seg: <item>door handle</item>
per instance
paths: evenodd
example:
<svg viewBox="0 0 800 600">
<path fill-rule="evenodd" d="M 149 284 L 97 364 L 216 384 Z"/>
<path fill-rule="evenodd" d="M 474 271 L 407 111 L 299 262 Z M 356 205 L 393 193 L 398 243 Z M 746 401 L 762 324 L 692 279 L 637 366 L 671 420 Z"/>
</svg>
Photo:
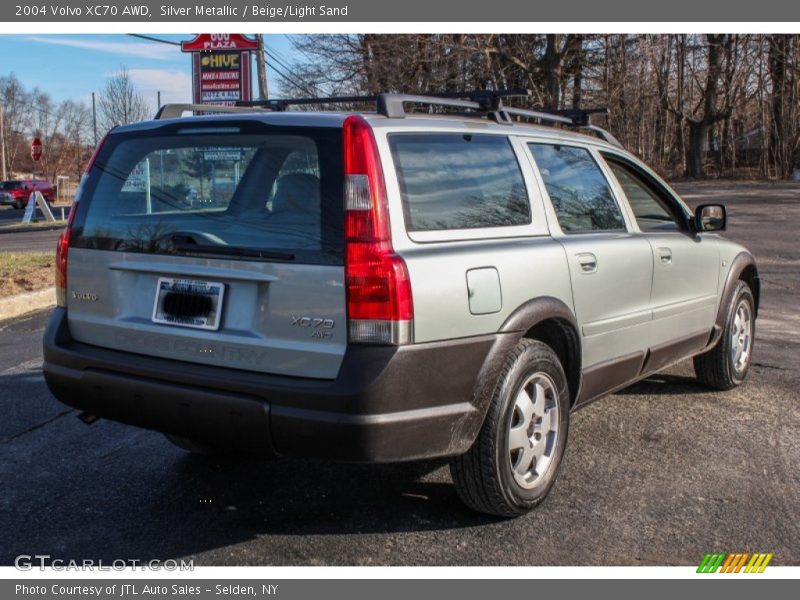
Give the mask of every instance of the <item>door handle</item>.
<svg viewBox="0 0 800 600">
<path fill-rule="evenodd" d="M 591 253 L 583 253 L 576 255 L 577 259 L 582 271 L 583 272 L 588 274 L 597 272 L 597 259 L 595 255 Z"/>
<path fill-rule="evenodd" d="M 660 260 L 661 264 L 670 264 L 672 261 L 672 252 L 670 248 L 666 247 L 659 247 L 657 250 Z"/>
</svg>

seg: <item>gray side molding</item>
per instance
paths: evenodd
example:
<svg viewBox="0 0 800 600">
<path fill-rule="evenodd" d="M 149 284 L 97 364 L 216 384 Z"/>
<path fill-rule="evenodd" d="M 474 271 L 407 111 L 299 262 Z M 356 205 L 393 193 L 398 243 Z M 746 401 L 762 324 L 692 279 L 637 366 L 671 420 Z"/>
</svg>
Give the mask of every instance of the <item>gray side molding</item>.
<svg viewBox="0 0 800 600">
<path fill-rule="evenodd" d="M 564 361 L 570 393 L 570 397 L 573 404 L 578 396 L 581 380 L 581 349 L 579 331 L 574 314 L 564 302 L 556 298 L 548 296 L 532 299 L 519 306 L 506 320 L 500 328 L 493 344 L 486 357 L 476 380 L 475 390 L 471 402 L 480 412 L 481 418 L 475 430 L 468 432 L 467 436 L 474 439 L 483 423 L 499 375 L 506 357 L 519 341 L 530 332 L 543 341 L 551 345 Z"/>
<path fill-rule="evenodd" d="M 755 315 L 757 318 L 760 300 L 760 280 L 758 275 L 758 271 L 755 259 L 751 253 L 746 251 L 741 251 L 733 260 L 727 275 L 717 316 L 716 323 L 724 328 L 726 315 L 726 307 L 729 302 L 734 290 L 736 283 L 741 277 L 745 270 L 751 267 L 753 271 L 753 275 L 751 280 L 747 282 L 751 285 L 755 301 Z"/>
</svg>

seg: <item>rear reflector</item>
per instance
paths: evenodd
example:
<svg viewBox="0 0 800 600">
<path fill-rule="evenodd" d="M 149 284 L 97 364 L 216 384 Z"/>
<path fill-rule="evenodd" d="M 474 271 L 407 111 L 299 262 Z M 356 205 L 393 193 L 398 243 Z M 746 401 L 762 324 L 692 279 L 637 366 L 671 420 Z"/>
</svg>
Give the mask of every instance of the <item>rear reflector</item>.
<svg viewBox="0 0 800 600">
<path fill-rule="evenodd" d="M 393 251 L 385 184 L 376 142 L 371 128 L 362 116 L 350 115 L 343 123 L 345 224 L 345 269 L 350 342 L 356 343 L 404 344 L 413 342 L 413 305 L 409 275 L 404 260 Z"/>
</svg>

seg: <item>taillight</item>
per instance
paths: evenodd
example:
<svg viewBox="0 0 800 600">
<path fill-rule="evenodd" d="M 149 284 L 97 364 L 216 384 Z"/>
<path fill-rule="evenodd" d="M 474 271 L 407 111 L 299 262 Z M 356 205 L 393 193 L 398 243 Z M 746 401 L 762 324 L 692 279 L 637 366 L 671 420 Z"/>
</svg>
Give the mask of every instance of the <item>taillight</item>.
<svg viewBox="0 0 800 600">
<path fill-rule="evenodd" d="M 59 236 L 56 249 L 55 270 L 55 281 L 57 305 L 66 308 L 67 304 L 67 295 L 66 288 L 68 252 L 70 241 L 72 226 L 77 208 L 78 204 L 76 200 L 71 206 L 66 227 Z"/>
<path fill-rule="evenodd" d="M 68 254 L 73 224 L 77 210 L 82 188 L 86 177 L 93 166 L 108 136 L 107 133 L 96 147 L 87 164 L 74 200 L 69 213 L 66 226 L 58 238 L 56 250 L 55 269 L 55 282 L 57 306 L 66 308 L 67 304 L 67 293 L 66 289 L 67 277 Z"/>
<path fill-rule="evenodd" d="M 352 343 L 404 344 L 413 342 L 413 305 L 410 281 L 405 261 L 394 252 L 392 244 L 385 184 L 376 142 L 371 127 L 361 116 L 351 115 L 346 118 L 343 125 L 345 225 L 345 271 L 349 338 Z"/>
</svg>

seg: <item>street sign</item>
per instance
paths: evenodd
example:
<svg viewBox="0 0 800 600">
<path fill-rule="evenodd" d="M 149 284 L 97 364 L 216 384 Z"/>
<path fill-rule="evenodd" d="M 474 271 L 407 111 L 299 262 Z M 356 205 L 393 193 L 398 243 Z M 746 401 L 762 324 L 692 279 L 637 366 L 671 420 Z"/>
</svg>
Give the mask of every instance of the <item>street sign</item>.
<svg viewBox="0 0 800 600">
<path fill-rule="evenodd" d="M 42 144 L 40 139 L 37 137 L 32 140 L 30 148 L 30 155 L 32 160 L 37 161 L 41 160 L 42 152 Z"/>
<path fill-rule="evenodd" d="M 22 222 L 24 224 L 28 224 L 36 220 L 35 210 L 37 206 L 41 211 L 45 218 L 49 222 L 54 222 L 55 220 L 49 205 L 40 191 L 35 191 L 30 194 L 23 217 Z"/>
<path fill-rule="evenodd" d="M 258 41 L 240 34 L 199 34 L 193 40 L 181 42 L 182 51 L 192 54 L 193 101 L 199 104 L 222 105 L 234 106 L 237 101 L 247 101 L 251 99 L 251 52 L 259 48 Z"/>
</svg>

